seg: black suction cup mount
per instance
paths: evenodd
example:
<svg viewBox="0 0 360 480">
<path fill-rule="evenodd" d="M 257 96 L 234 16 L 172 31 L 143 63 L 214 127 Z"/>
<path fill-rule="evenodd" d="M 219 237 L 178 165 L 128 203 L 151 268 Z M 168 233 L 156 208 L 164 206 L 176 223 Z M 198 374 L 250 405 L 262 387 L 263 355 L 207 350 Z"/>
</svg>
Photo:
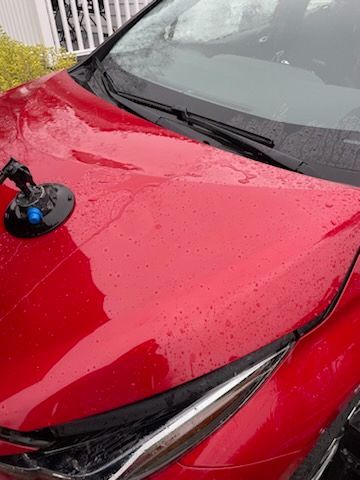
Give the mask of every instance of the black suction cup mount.
<svg viewBox="0 0 360 480">
<path fill-rule="evenodd" d="M 47 233 L 55 229 L 66 221 L 74 209 L 75 203 L 75 198 L 73 193 L 65 186 L 58 184 L 52 184 L 48 183 L 40 185 L 36 185 L 30 172 L 26 166 L 15 160 L 11 159 L 5 167 L 0 172 L 0 185 L 7 179 L 14 182 L 20 191 L 7 208 L 4 219 L 5 226 L 9 233 L 17 237 L 27 238 L 39 236 Z"/>
</svg>

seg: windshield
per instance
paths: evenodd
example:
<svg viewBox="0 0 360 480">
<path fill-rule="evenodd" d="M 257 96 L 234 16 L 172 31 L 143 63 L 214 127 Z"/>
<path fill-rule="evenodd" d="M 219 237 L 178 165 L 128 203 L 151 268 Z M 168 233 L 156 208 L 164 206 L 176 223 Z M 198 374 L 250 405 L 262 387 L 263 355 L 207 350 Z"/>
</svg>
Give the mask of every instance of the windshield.
<svg viewBox="0 0 360 480">
<path fill-rule="evenodd" d="M 166 95 L 166 100 L 188 105 L 191 100 L 197 100 L 197 110 L 204 104 L 208 116 L 226 123 L 273 139 L 276 149 L 301 159 L 309 164 L 324 167 L 324 172 L 346 170 L 355 174 L 360 171 L 360 0 L 163 0 L 122 36 L 112 48 L 104 63 L 119 88 L 130 93 L 143 94 L 147 87 L 152 86 L 152 90 L 146 90 L 160 102 Z"/>
</svg>

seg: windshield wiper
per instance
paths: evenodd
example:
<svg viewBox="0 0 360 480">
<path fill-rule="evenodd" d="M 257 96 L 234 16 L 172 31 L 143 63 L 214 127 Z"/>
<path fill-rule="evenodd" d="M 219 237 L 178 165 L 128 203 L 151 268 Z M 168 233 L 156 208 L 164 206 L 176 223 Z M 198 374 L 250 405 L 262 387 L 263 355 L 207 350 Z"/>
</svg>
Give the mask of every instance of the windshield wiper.
<svg viewBox="0 0 360 480">
<path fill-rule="evenodd" d="M 190 115 L 195 118 L 194 114 L 189 114 L 185 108 L 181 107 L 175 107 L 167 105 L 138 96 L 119 91 L 110 75 L 106 70 L 100 60 L 94 57 L 94 61 L 97 69 L 100 73 L 102 78 L 102 84 L 108 95 L 118 103 L 122 103 L 126 107 L 133 110 L 137 113 L 140 111 L 145 116 L 148 110 L 137 109 L 132 103 L 150 108 L 179 117 L 179 119 L 185 121 L 190 120 Z M 213 120 L 207 119 L 204 117 L 196 116 L 199 119 L 203 119 L 203 121 L 208 121 L 215 125 L 218 125 L 225 129 L 235 133 L 255 142 L 262 144 L 270 148 L 274 148 L 274 142 L 270 139 L 252 132 L 221 124 Z M 130 103 L 126 102 L 128 99 Z M 195 119 L 191 122 L 194 123 Z"/>
<path fill-rule="evenodd" d="M 274 149 L 274 142 L 269 138 L 212 120 L 190 112 L 183 106 L 170 106 L 138 96 L 119 91 L 116 87 L 113 80 L 98 58 L 94 57 L 95 67 L 101 75 L 101 83 L 107 94 L 115 103 L 131 112 L 165 128 L 177 130 L 184 124 L 187 128 L 214 139 L 220 143 L 241 154 L 248 154 L 256 160 L 292 171 L 314 176 L 321 177 L 313 167 L 298 159 Z M 163 117 L 159 112 L 165 113 L 176 118 L 174 119 Z"/>
<path fill-rule="evenodd" d="M 191 114 L 181 107 L 171 107 L 172 114 L 177 115 L 177 120 L 166 118 L 160 118 L 157 124 L 166 128 L 171 129 L 172 128 L 176 130 L 176 124 L 179 125 L 179 121 L 185 123 L 186 127 L 190 128 L 208 136 L 229 147 L 230 149 L 242 154 L 247 154 L 258 161 L 277 166 L 293 171 L 316 176 L 316 173 L 311 166 L 294 157 L 288 155 L 274 149 L 273 144 L 270 145 L 263 142 L 253 140 L 229 126 L 225 126 L 214 121 L 197 115 Z"/>
</svg>

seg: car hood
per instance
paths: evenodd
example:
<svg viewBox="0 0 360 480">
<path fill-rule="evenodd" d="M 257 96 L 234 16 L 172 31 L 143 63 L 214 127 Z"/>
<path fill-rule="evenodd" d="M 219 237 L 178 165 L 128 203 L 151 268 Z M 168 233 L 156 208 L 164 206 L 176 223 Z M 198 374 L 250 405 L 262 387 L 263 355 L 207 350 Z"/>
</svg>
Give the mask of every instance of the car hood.
<svg viewBox="0 0 360 480">
<path fill-rule="evenodd" d="M 308 323 L 326 309 L 340 288 L 360 243 L 360 191 L 275 168 L 187 139 L 127 113 L 83 90 L 64 71 L 13 90 L 0 97 L 0 161 L 2 165 L 12 156 L 29 166 L 37 183 L 52 181 L 67 184 L 76 194 L 76 209 L 67 223 L 56 231 L 36 239 L 15 239 L 0 226 L 0 336 L 1 354 L 0 381 L 0 425 L 14 429 L 31 430 L 106 411 L 156 394 L 200 376 L 239 358 Z M 0 212 L 16 194 L 13 185 L 8 182 L 0 190 Z"/>
</svg>

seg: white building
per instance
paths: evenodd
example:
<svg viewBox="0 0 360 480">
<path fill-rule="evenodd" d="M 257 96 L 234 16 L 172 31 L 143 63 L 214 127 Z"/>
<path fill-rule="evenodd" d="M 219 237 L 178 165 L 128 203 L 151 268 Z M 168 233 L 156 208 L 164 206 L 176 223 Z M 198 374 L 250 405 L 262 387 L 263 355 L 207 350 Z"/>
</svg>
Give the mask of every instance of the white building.
<svg viewBox="0 0 360 480">
<path fill-rule="evenodd" d="M 134 14 L 150 2 L 148 0 L 0 0 L 0 26 L 13 38 L 30 45 L 41 44 L 57 48 L 63 46 L 69 51 L 73 51 L 79 55 L 88 53 L 101 43 L 103 39 L 111 34 Z"/>
</svg>

